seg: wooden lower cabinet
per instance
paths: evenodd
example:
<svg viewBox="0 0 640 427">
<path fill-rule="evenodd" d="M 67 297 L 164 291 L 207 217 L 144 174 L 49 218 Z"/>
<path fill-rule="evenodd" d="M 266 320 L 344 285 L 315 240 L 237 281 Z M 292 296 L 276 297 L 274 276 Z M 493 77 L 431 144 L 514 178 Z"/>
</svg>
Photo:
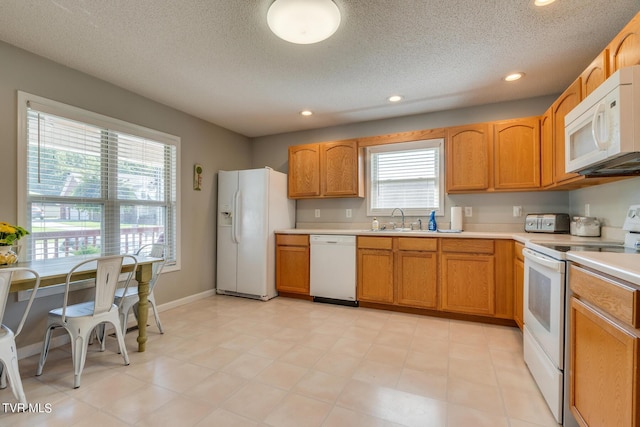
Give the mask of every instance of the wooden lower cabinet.
<svg viewBox="0 0 640 427">
<path fill-rule="evenodd" d="M 524 245 L 518 242 L 515 242 L 514 247 L 515 251 L 514 258 L 513 272 L 514 294 L 514 313 L 513 318 L 518 326 L 522 331 L 524 324 L 524 314 L 523 310 L 524 298 L 524 260 L 522 252 Z"/>
<path fill-rule="evenodd" d="M 438 309 L 438 282 L 437 273 L 438 269 L 437 250 L 437 240 L 421 238 L 399 238 L 396 243 L 398 248 L 395 258 L 395 263 L 397 295 L 397 304 L 402 305 L 433 309 Z"/>
<path fill-rule="evenodd" d="M 437 309 L 437 239 L 425 238 L 381 237 L 366 237 L 360 236 L 358 240 L 358 301 L 399 305 L 422 308 Z"/>
<path fill-rule="evenodd" d="M 623 327 L 576 298 L 571 298 L 571 331 L 570 407 L 581 426 L 593 426 L 630 427 L 639 425 L 637 388 L 638 384 L 638 337 L 628 331 Z"/>
<path fill-rule="evenodd" d="M 393 244 L 393 237 L 358 237 L 357 262 L 357 296 L 359 301 L 364 301 L 380 303 L 394 303 Z"/>
<path fill-rule="evenodd" d="M 309 235 L 288 235 L 276 234 L 276 289 L 280 292 L 299 294 L 309 296 L 310 269 L 310 258 Z"/>
<path fill-rule="evenodd" d="M 631 284 L 573 264 L 569 271 L 569 284 L 573 294 L 570 301 L 569 326 L 570 365 L 569 374 L 571 411 L 581 426 L 630 427 L 640 426 L 640 396 L 638 387 L 640 374 L 638 369 L 639 355 L 640 331 L 637 327 L 640 290 Z"/>
<path fill-rule="evenodd" d="M 513 240 L 404 237 L 380 237 L 358 236 L 358 284 L 357 295 L 360 302 L 433 310 L 504 319 L 513 319 L 514 314 L 513 251 Z"/>
<path fill-rule="evenodd" d="M 488 315 L 495 315 L 495 265 L 493 255 L 471 254 L 443 253 L 441 257 L 442 291 L 441 306 L 442 310 L 469 314 Z"/>
</svg>

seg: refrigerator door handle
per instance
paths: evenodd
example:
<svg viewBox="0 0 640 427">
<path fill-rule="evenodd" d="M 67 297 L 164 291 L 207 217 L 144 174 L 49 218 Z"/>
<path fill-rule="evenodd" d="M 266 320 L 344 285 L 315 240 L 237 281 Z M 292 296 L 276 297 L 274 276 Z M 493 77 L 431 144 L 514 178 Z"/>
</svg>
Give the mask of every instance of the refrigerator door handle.
<svg viewBox="0 0 640 427">
<path fill-rule="evenodd" d="M 239 204 L 240 192 L 236 191 L 234 194 L 234 201 L 233 212 L 236 214 L 232 218 L 232 239 L 234 243 L 239 243 L 238 231 L 239 209 Z"/>
</svg>

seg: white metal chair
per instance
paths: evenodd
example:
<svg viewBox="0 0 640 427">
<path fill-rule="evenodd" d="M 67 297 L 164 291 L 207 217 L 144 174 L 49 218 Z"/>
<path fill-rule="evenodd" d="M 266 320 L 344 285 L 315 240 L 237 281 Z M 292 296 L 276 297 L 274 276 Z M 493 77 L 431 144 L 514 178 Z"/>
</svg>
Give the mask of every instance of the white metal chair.
<svg viewBox="0 0 640 427">
<path fill-rule="evenodd" d="M 133 270 L 128 274 L 124 284 L 124 290 L 133 276 L 137 267 L 137 260 L 132 255 L 117 255 L 93 258 L 80 262 L 73 267 L 66 277 L 65 290 L 63 307 L 49 311 L 48 323 L 44 338 L 42 351 L 38 366 L 36 376 L 41 375 L 48 354 L 52 331 L 57 328 L 63 328 L 69 333 L 71 340 L 72 357 L 74 368 L 74 388 L 79 388 L 81 375 L 85 362 L 89 337 L 95 328 L 105 323 L 113 324 L 116 334 L 120 351 L 124 359 L 125 365 L 129 365 L 129 360 L 120 323 L 119 308 L 114 302 L 115 291 L 121 274 L 121 269 L 125 258 L 130 258 L 133 263 Z M 96 272 L 95 285 L 95 295 L 93 300 L 77 304 L 68 305 L 69 289 L 73 274 L 87 268 L 91 264 L 95 265 Z M 100 350 L 105 350 L 103 345 Z"/>
<path fill-rule="evenodd" d="M 9 377 L 13 394 L 19 402 L 26 405 L 27 401 L 23 389 L 18 365 L 17 350 L 15 341 L 15 337 L 21 332 L 40 284 L 40 279 L 39 275 L 36 271 L 26 268 L 15 267 L 0 269 L 0 319 L 3 319 L 12 279 L 14 272 L 27 272 L 31 274 L 35 277 L 36 281 L 24 312 L 15 332 L 3 323 L 0 328 L 0 365 L 1 372 L 0 377 L 0 388 L 6 388 L 7 384 L 6 378 Z"/>
<path fill-rule="evenodd" d="M 157 309 L 154 294 L 154 289 L 158 279 L 166 262 L 166 245 L 154 243 L 145 245 L 139 248 L 135 255 L 144 255 L 156 258 L 163 258 L 153 263 L 152 268 L 152 276 L 149 282 L 149 290 L 148 299 L 153 311 L 157 326 L 161 334 L 164 333 Z M 137 319 L 138 317 L 138 285 L 126 287 L 116 289 L 115 302 L 120 308 L 120 316 L 122 325 L 123 333 L 126 334 L 129 314 L 132 309 Z"/>
</svg>

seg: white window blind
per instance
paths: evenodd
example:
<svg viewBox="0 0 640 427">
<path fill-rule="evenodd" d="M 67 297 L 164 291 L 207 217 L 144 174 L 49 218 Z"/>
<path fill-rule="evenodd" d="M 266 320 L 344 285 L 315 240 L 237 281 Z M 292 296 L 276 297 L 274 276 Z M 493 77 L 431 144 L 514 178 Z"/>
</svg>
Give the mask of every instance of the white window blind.
<svg viewBox="0 0 640 427">
<path fill-rule="evenodd" d="M 177 174 L 179 138 L 40 98 L 36 101 L 22 93 L 26 105 L 24 109 L 25 133 L 24 140 L 26 203 L 27 224 L 31 234 L 27 240 L 27 259 L 48 259 L 87 254 L 103 255 L 135 252 L 141 246 L 148 243 L 165 243 L 168 247 L 169 264 L 175 264 L 177 257 L 177 217 L 178 213 Z"/>
<path fill-rule="evenodd" d="M 443 180 L 441 176 L 442 152 L 442 139 L 433 140 L 376 146 L 368 148 L 368 175 L 369 179 L 368 210 L 368 215 L 389 215 L 394 208 L 402 208 L 407 215 L 425 216 L 432 210 L 441 210 L 443 192 L 442 188 Z"/>
</svg>

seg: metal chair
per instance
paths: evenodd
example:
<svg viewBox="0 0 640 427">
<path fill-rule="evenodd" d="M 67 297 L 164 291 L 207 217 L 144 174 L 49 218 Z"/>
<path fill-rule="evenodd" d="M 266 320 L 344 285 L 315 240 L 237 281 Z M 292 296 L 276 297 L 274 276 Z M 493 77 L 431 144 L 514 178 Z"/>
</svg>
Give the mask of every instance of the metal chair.
<svg viewBox="0 0 640 427">
<path fill-rule="evenodd" d="M 144 255 L 156 258 L 163 258 L 153 263 L 152 268 L 152 276 L 149 282 L 149 290 L 148 299 L 153 311 L 157 326 L 161 334 L 164 333 L 157 309 L 154 294 L 154 288 L 165 264 L 166 245 L 154 243 L 145 245 L 139 248 L 135 255 Z M 129 314 L 132 309 L 137 320 L 138 316 L 138 304 L 139 300 L 138 291 L 138 285 L 122 288 L 117 288 L 115 296 L 115 302 L 120 308 L 120 316 L 122 325 L 123 333 L 126 334 Z"/>
<path fill-rule="evenodd" d="M 65 290 L 63 307 L 49 311 L 48 323 L 44 338 L 42 351 L 38 366 L 36 375 L 41 376 L 48 353 L 53 329 L 64 328 L 71 337 L 72 358 L 74 367 L 74 388 L 78 388 L 80 384 L 81 374 L 85 364 L 89 337 L 95 328 L 106 323 L 112 324 L 115 330 L 120 352 L 124 359 L 125 365 L 130 365 L 119 316 L 119 308 L 114 302 L 115 293 L 121 273 L 121 269 L 125 258 L 130 258 L 133 262 L 133 269 L 124 282 L 124 289 L 126 289 L 137 268 L 137 260 L 132 255 L 117 255 L 93 258 L 83 261 L 75 265 L 67 275 L 65 285 Z M 95 288 L 94 300 L 68 306 L 69 289 L 73 274 L 83 269 L 87 269 L 89 264 L 94 264 L 96 269 Z M 105 350 L 103 345 L 100 350 Z"/>
<path fill-rule="evenodd" d="M 21 332 L 40 284 L 40 276 L 36 271 L 26 268 L 15 267 L 0 269 L 0 319 L 3 319 L 12 279 L 14 272 L 25 272 L 29 273 L 35 277 L 36 281 L 31 294 L 20 321 L 15 332 L 3 323 L 0 328 L 0 362 L 3 362 L 0 366 L 1 371 L 0 378 L 0 388 L 6 388 L 7 384 L 6 378 L 9 377 L 13 394 L 19 402 L 26 405 L 27 401 L 24 392 L 19 371 L 15 337 Z"/>
</svg>

